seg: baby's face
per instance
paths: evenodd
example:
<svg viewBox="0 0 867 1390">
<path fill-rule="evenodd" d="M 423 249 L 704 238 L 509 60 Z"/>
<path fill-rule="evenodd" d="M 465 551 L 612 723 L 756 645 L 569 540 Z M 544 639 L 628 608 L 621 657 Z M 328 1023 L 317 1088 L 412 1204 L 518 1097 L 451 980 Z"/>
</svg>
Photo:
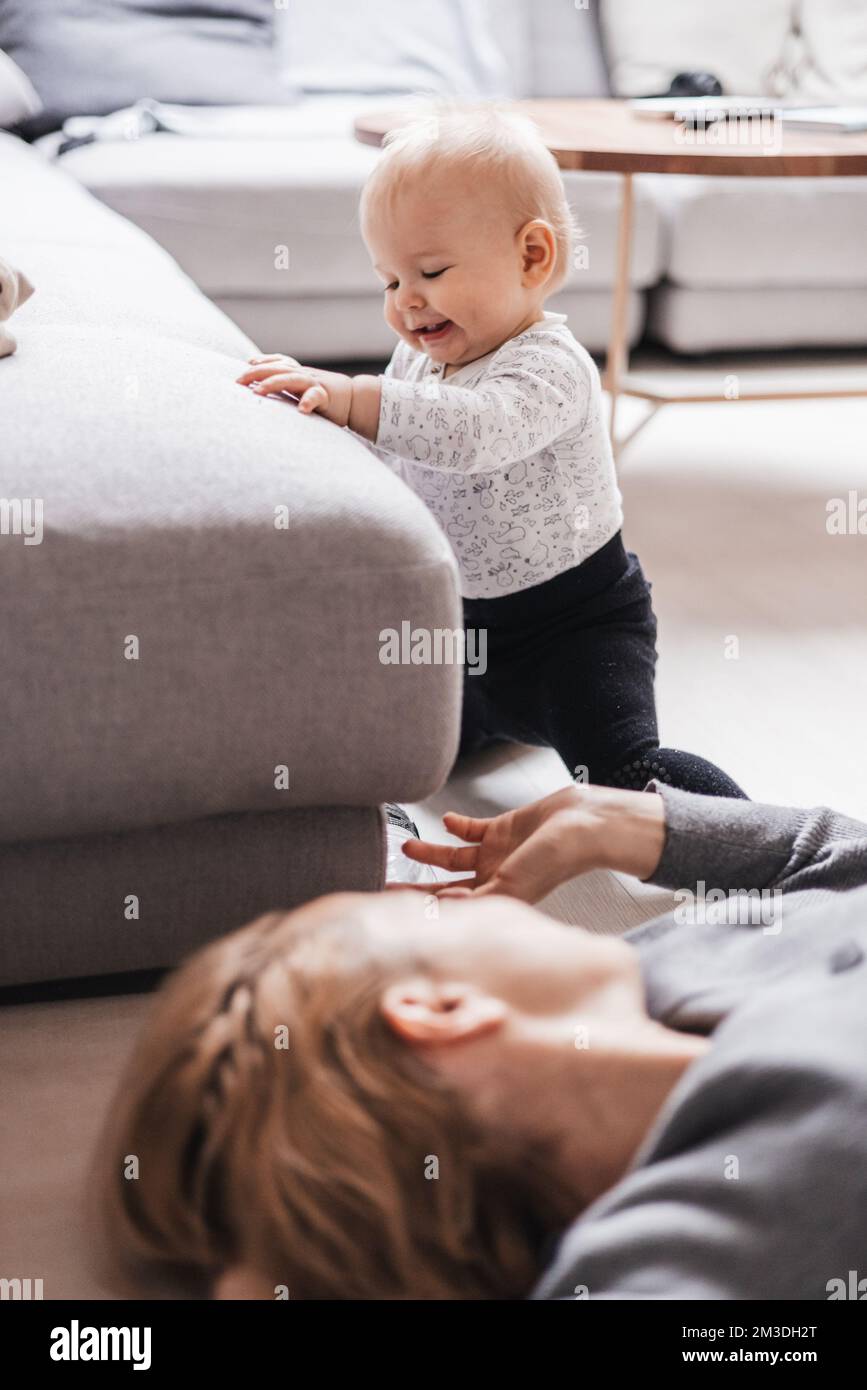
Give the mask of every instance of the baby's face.
<svg viewBox="0 0 867 1390">
<path fill-rule="evenodd" d="M 373 209 L 362 230 L 374 265 L 385 287 L 385 317 L 390 327 L 415 349 L 426 352 L 433 361 L 456 367 L 483 357 L 540 317 L 539 291 L 522 284 L 523 260 L 517 237 L 519 229 L 501 198 L 484 193 L 465 176 L 456 175 L 453 179 L 406 187 L 393 199 L 390 211 L 384 206 Z"/>
</svg>

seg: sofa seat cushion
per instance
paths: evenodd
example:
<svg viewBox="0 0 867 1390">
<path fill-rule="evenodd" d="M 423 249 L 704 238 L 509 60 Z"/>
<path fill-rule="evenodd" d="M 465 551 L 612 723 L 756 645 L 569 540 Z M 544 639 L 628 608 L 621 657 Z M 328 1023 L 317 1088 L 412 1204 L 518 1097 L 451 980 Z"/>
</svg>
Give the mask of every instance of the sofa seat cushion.
<svg viewBox="0 0 867 1390">
<path fill-rule="evenodd" d="M 320 124 L 331 103 L 311 101 L 311 131 L 281 118 L 280 129 L 293 132 L 274 139 L 203 139 L 163 133 L 151 134 L 134 143 L 98 142 L 68 151 L 59 164 L 99 198 L 159 241 L 207 294 L 214 297 L 257 296 L 282 299 L 335 294 L 381 296 L 381 285 L 371 267 L 358 225 L 358 199 L 363 184 L 378 156 L 376 149 L 353 139 L 352 108 L 344 102 L 330 108 L 339 114 L 342 131 L 334 123 Z M 611 174 L 569 173 L 565 177 L 566 190 L 585 239 L 569 280 L 574 289 L 608 288 L 614 280 L 621 181 Z M 639 289 L 657 280 L 662 264 L 661 220 L 656 203 L 638 181 L 631 281 Z"/>
<path fill-rule="evenodd" d="M 166 968 L 215 937 L 274 909 L 291 910 L 323 892 L 380 890 L 384 883 L 384 849 L 380 807 L 297 807 L 274 813 L 229 814 L 129 832 L 32 842 L 0 843 L 0 870 L 4 909 L 0 922 L 0 989 L 43 981 Z"/>
<path fill-rule="evenodd" d="M 243 292 L 286 298 L 313 291 L 381 294 L 381 285 L 370 265 L 358 224 L 357 207 L 360 188 L 377 158 L 376 150 L 344 136 L 318 139 L 203 139 L 157 133 L 125 147 L 119 143 L 98 143 L 72 150 L 60 160 L 60 166 L 80 180 L 97 197 L 157 239 L 208 295 Z"/>
<path fill-rule="evenodd" d="M 667 278 L 689 288 L 798 286 L 867 286 L 867 261 L 863 255 L 867 239 L 867 178 L 710 178 L 651 176 L 644 177 L 665 215 L 668 231 Z"/>
<path fill-rule="evenodd" d="M 650 336 L 675 351 L 684 353 L 812 347 L 847 348 L 867 342 L 867 286 L 830 286 L 792 289 L 787 287 L 697 289 L 664 283 L 649 294 L 648 325 Z"/>
</svg>

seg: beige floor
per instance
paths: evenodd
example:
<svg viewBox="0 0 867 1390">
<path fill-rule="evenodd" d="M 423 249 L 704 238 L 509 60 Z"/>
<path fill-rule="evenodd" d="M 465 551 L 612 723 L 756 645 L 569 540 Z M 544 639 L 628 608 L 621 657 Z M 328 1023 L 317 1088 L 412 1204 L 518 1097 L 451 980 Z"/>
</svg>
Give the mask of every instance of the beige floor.
<svg viewBox="0 0 867 1390">
<path fill-rule="evenodd" d="M 826 501 L 854 489 L 867 497 L 867 403 L 746 404 L 726 401 L 717 406 L 669 407 L 639 436 L 621 461 L 629 545 L 638 551 L 653 585 L 660 626 L 659 706 L 664 739 L 715 759 L 741 781 L 754 799 L 803 804 L 822 802 L 867 819 L 867 537 L 830 537 L 825 529 Z M 102 1111 L 147 1001 L 128 997 L 15 1008 L 0 1011 L 1 1277 L 43 1278 L 46 1297 L 105 1297 L 89 1266 L 78 1210 L 81 1187 Z M 415 811 L 424 833 L 438 832 L 438 818 L 449 806 L 485 814 L 515 806 L 566 783 L 566 774 L 552 753 L 508 748 L 463 765 L 443 792 Z M 616 932 L 664 907 L 667 896 L 630 881 L 597 873 L 561 890 L 544 905 L 558 918 Z M 726 642 L 738 638 L 739 657 L 727 659 Z"/>
</svg>

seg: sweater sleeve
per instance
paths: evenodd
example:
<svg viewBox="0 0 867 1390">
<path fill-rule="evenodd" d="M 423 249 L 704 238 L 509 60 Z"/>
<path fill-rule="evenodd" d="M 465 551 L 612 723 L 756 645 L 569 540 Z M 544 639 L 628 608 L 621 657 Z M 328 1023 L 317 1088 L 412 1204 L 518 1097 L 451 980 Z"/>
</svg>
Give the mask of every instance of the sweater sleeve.
<svg viewBox="0 0 867 1390">
<path fill-rule="evenodd" d="M 665 807 L 665 841 L 661 859 L 650 881 L 671 889 L 691 887 L 701 880 L 724 891 L 770 887 L 789 893 L 815 887 L 840 891 L 867 883 L 867 825 L 826 808 L 794 809 L 742 800 L 712 797 L 690 793 L 653 781 L 647 789 L 661 793 Z"/>
<path fill-rule="evenodd" d="M 537 345 L 532 354 L 505 351 L 497 355 L 490 374 L 475 388 L 452 386 L 442 379 L 412 382 L 383 378 L 377 445 L 398 456 L 431 468 L 466 474 L 492 472 L 534 455 L 585 419 L 591 390 L 587 370 L 581 363 L 554 346 Z"/>
</svg>

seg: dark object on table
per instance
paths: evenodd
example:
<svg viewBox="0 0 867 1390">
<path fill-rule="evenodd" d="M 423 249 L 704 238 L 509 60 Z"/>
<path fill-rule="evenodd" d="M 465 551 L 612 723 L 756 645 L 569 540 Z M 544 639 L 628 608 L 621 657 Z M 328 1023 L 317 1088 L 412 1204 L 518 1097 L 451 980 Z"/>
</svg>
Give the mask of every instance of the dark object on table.
<svg viewBox="0 0 867 1390">
<path fill-rule="evenodd" d="M 705 72 L 685 72 L 676 74 L 671 83 L 669 90 L 665 95 L 672 97 L 713 97 L 723 95 L 723 88 L 719 81 L 713 74 Z"/>
</svg>

